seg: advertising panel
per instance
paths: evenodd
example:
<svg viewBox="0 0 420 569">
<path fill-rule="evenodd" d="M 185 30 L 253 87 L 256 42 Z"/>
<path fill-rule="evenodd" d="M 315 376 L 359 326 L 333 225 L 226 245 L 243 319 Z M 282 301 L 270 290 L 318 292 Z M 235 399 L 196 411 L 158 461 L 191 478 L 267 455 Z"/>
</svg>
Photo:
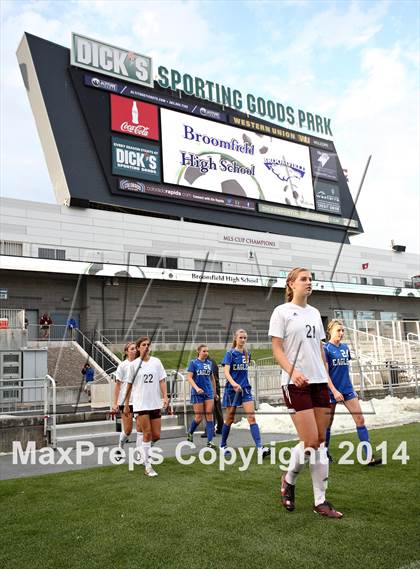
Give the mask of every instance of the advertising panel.
<svg viewBox="0 0 420 569">
<path fill-rule="evenodd" d="M 163 167 L 164 182 L 194 188 L 198 188 L 237 196 L 314 209 L 314 200 L 309 152 L 307 147 L 276 138 L 191 116 L 185 115 L 161 108 Z"/>
<path fill-rule="evenodd" d="M 152 59 L 150 57 L 89 38 L 80 34 L 72 33 L 71 56 L 71 65 L 125 80 L 142 85 L 153 87 Z"/>
<path fill-rule="evenodd" d="M 160 182 L 160 156 L 159 147 L 146 142 L 133 140 L 126 138 L 116 137 L 112 137 L 112 174 L 123 175 L 135 178 Z"/>
<path fill-rule="evenodd" d="M 142 102 L 132 99 L 111 94 L 111 126 L 112 130 L 135 136 L 147 138 L 154 140 L 159 140 L 158 117 L 158 108 L 154 105 Z"/>
<path fill-rule="evenodd" d="M 338 184 L 326 182 L 320 180 L 316 180 L 314 185 L 316 208 L 319 211 L 341 215 L 341 204 Z"/>
<path fill-rule="evenodd" d="M 331 153 L 324 150 L 320 150 L 315 148 L 310 148 L 311 155 L 313 176 L 327 179 L 337 181 L 337 167 L 336 154 Z"/>
<path fill-rule="evenodd" d="M 254 201 L 237 197 L 225 196 L 210 192 L 191 190 L 181 187 L 172 187 L 164 185 L 157 185 L 149 183 L 143 183 L 133 180 L 123 179 L 119 179 L 118 186 L 119 190 L 142 194 L 146 194 L 160 197 L 191 201 L 197 202 L 203 204 L 217 205 L 227 208 L 234 208 L 243 210 L 254 211 L 256 207 Z"/>
</svg>

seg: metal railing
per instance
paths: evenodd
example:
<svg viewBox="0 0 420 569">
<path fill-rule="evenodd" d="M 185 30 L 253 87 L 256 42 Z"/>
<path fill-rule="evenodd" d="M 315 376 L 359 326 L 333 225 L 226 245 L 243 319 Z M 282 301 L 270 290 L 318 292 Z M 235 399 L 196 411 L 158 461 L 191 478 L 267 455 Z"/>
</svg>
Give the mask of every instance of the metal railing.
<svg viewBox="0 0 420 569">
<path fill-rule="evenodd" d="M 419 396 L 420 370 L 420 364 L 410 364 L 397 361 L 389 361 L 382 364 L 360 364 L 356 362 L 351 362 L 349 373 L 354 387 L 359 390 L 362 398 L 369 389 L 382 389 L 391 395 L 397 394 L 400 387 L 413 387 L 417 396 Z M 273 399 L 277 401 L 281 399 L 281 368 L 272 357 L 257 360 L 254 366 L 250 367 L 250 373 L 254 380 L 254 392 L 257 406 L 260 399 Z"/>
<path fill-rule="evenodd" d="M 10 309 L 0 308 L 0 328 L 23 329 L 25 328 L 25 309 Z"/>
<path fill-rule="evenodd" d="M 96 331 L 96 338 L 106 346 L 122 344 L 128 341 L 133 341 L 142 336 L 148 336 L 153 340 L 153 344 L 177 344 L 203 342 L 207 343 L 230 344 L 232 340 L 232 334 L 223 329 L 215 330 L 200 330 L 200 333 L 196 333 L 195 330 L 167 330 L 159 328 L 157 329 L 134 329 L 129 331 L 122 329 L 106 329 L 102 331 Z M 268 336 L 268 332 L 266 328 L 265 330 L 248 330 L 248 343 L 269 343 L 271 346 L 271 341 Z"/>
<path fill-rule="evenodd" d="M 54 262 L 82 262 L 91 263 L 93 267 L 92 274 L 95 266 L 105 264 L 121 267 L 117 272 L 124 270 L 130 274 L 131 269 L 147 268 L 147 257 L 150 253 L 145 248 L 144 252 L 99 249 L 76 247 L 66 247 L 66 259 L 54 260 Z M 249 259 L 245 254 L 243 258 L 233 260 L 229 258 L 221 258 L 218 251 L 210 257 L 208 262 L 209 266 L 206 272 L 213 272 L 270 277 L 285 277 L 293 267 L 275 262 L 271 264 L 261 264 L 255 259 Z M 380 274 L 368 274 L 360 269 L 351 273 L 336 271 L 333 276 L 333 282 L 354 284 L 365 286 L 360 282 L 354 283 L 354 277 L 367 279 L 369 286 L 384 286 L 400 288 L 418 288 L 418 281 L 414 276 L 397 277 Z M 203 258 L 180 256 L 178 250 L 171 251 L 167 250 L 163 257 L 171 257 L 176 259 L 176 269 L 200 271 L 204 262 Z M 321 281 L 331 281 L 331 272 L 316 266 L 313 268 L 315 275 L 315 279 Z M 51 244 L 43 244 L 44 248 L 63 249 L 63 245 Z M 15 255 L 19 258 L 26 258 L 39 259 L 38 255 Z M 22 242 L 26 251 L 30 251 L 34 243 Z M 221 271 L 212 271 L 213 263 L 220 263 Z M 379 282 L 384 282 L 384 285 L 377 285 L 373 284 L 375 278 Z M 160 266 L 165 269 L 163 260 Z M 310 253 L 308 253 L 308 264 L 310 261 Z"/>
<path fill-rule="evenodd" d="M 56 393 L 56 384 L 54 380 L 51 376 L 47 375 L 45 377 L 39 378 L 9 379 L 0 379 L 0 412 L 4 415 L 18 416 L 27 415 L 42 415 L 44 426 L 44 436 L 48 444 L 55 448 L 57 444 L 56 427 L 57 404 Z"/>
</svg>

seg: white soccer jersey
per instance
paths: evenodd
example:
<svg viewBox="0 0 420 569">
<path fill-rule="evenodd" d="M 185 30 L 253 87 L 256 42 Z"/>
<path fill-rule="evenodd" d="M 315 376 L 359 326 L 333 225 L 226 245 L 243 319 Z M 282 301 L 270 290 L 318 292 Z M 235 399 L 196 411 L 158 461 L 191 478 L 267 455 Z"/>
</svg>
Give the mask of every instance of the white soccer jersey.
<svg viewBox="0 0 420 569">
<path fill-rule="evenodd" d="M 135 412 L 147 410 L 161 409 L 162 405 L 162 397 L 160 387 L 160 381 L 166 378 L 166 374 L 161 362 L 158 358 L 152 356 L 147 362 L 143 361 L 138 358 L 131 362 L 128 373 L 127 382 L 133 384 L 132 392 L 133 410 Z"/>
<path fill-rule="evenodd" d="M 116 372 L 116 380 L 122 383 L 121 385 L 118 402 L 118 405 L 123 405 L 125 399 L 127 388 L 127 380 L 129 368 L 131 362 L 127 358 L 118 365 Z M 129 404 L 132 405 L 132 393 L 130 396 Z"/>
<path fill-rule="evenodd" d="M 321 340 L 325 339 L 325 333 L 319 311 L 315 308 L 309 305 L 304 308 L 290 302 L 277 306 L 274 310 L 270 320 L 269 335 L 283 339 L 283 350 L 290 363 L 295 364 L 295 368 L 304 374 L 310 383 L 326 383 L 328 378 L 321 352 Z M 290 382 L 288 373 L 282 369 L 282 385 L 286 385 Z"/>
</svg>

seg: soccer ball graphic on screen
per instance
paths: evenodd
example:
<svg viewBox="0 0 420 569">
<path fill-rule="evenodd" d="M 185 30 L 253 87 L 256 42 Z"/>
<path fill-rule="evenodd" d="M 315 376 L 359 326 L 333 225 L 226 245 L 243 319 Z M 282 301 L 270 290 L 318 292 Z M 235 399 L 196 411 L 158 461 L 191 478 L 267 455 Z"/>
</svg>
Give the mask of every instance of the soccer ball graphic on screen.
<svg viewBox="0 0 420 569">
<path fill-rule="evenodd" d="M 251 175 L 227 170 L 223 171 L 221 166 L 230 166 L 245 167 L 239 160 L 227 154 L 219 152 L 204 152 L 196 155 L 200 160 L 202 166 L 188 165 L 182 167 L 179 173 L 177 183 L 184 186 L 232 195 L 245 198 L 264 199 L 264 195 L 255 177 Z M 205 166 L 206 162 L 210 164 L 212 162 L 216 164 L 216 170 Z"/>
</svg>

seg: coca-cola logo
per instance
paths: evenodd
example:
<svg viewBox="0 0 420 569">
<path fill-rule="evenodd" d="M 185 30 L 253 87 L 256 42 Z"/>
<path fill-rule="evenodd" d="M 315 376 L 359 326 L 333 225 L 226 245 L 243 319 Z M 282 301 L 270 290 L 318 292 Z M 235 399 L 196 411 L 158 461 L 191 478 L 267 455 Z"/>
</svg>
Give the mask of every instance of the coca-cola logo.
<svg viewBox="0 0 420 569">
<path fill-rule="evenodd" d="M 125 131 L 135 135 L 147 137 L 149 134 L 149 127 L 142 125 L 132 125 L 126 121 L 122 123 L 120 127 L 121 131 Z"/>
</svg>

